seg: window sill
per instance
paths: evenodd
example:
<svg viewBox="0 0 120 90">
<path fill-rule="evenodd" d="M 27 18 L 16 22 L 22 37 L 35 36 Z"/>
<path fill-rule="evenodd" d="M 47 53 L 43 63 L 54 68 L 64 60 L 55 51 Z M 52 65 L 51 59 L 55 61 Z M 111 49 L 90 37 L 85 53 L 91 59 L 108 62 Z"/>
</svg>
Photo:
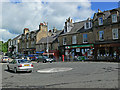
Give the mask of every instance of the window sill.
<svg viewBox="0 0 120 90">
<path fill-rule="evenodd" d="M 102 40 L 98 40 L 100 41 L 104 41 L 104 39 Z"/>
<path fill-rule="evenodd" d="M 89 43 L 87 42 L 82 42 L 85 43 Z"/>
</svg>

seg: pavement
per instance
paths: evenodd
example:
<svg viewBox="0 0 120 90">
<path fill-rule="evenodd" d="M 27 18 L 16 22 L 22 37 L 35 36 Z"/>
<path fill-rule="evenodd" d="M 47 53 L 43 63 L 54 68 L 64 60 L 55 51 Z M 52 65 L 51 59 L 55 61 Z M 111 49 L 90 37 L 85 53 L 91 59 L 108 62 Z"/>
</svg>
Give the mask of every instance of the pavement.
<svg viewBox="0 0 120 90">
<path fill-rule="evenodd" d="M 2 65 L 2 87 L 5 88 L 118 88 L 118 70 L 120 70 L 118 63 L 106 62 L 54 62 L 52 63 L 33 63 L 34 67 L 33 72 L 31 73 L 24 72 L 20 72 L 16 73 L 16 74 L 11 71 L 7 71 L 6 66 L 6 64 L 1 64 L 0 65 Z"/>
</svg>

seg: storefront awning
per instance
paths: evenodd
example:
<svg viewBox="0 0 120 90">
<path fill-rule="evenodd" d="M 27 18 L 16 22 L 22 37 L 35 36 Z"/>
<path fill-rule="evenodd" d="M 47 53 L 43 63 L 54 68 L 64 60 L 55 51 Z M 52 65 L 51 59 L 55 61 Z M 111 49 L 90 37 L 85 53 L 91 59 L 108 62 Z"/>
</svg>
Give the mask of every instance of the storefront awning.
<svg viewBox="0 0 120 90">
<path fill-rule="evenodd" d="M 54 55 L 54 53 L 43 53 L 43 55 Z"/>
<path fill-rule="evenodd" d="M 43 53 L 45 52 L 43 51 L 39 51 L 41 52 L 36 52 L 36 54 Z"/>
</svg>

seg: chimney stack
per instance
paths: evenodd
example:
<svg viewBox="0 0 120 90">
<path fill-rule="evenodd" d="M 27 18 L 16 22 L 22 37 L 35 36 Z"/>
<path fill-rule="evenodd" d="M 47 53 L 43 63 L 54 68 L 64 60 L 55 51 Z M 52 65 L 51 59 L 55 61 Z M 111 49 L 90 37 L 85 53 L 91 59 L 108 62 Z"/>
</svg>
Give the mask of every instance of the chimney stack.
<svg viewBox="0 0 120 90">
<path fill-rule="evenodd" d="M 29 32 L 29 28 L 24 28 L 24 34 L 28 33 Z"/>
<path fill-rule="evenodd" d="M 40 23 L 39 28 L 40 31 L 47 31 L 47 23 L 45 21 L 44 23 Z"/>
</svg>

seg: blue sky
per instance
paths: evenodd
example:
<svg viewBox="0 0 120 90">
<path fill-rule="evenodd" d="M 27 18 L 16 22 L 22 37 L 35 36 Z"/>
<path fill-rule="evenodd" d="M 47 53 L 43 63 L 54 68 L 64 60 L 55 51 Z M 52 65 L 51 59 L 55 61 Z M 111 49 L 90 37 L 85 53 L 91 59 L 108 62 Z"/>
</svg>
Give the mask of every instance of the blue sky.
<svg viewBox="0 0 120 90">
<path fill-rule="evenodd" d="M 33 2 L 34 3 L 30 3 L 29 0 L 26 0 L 28 2 L 22 2 L 22 3 L 20 2 L 25 0 L 9 0 L 11 1 L 8 3 L 3 3 L 2 8 L 3 11 L 1 12 L 2 14 L 2 29 L 0 26 L 0 36 L 4 33 L 7 35 L 4 35 L 2 39 L 3 41 L 7 41 L 9 38 L 13 38 L 18 35 L 22 33 L 24 28 L 29 28 L 30 30 L 31 31 L 36 30 L 39 28 L 39 24 L 42 22 L 47 22 L 49 23 L 49 27 L 51 30 L 54 26 L 55 27 L 60 30 L 62 30 L 64 27 L 64 23 L 67 18 L 70 17 L 75 20 L 72 21 L 76 22 L 80 21 L 85 20 L 89 17 L 91 17 L 92 18 L 94 13 L 98 11 L 98 8 L 102 11 L 110 10 L 118 7 L 118 2 L 93 2 L 79 3 L 81 2 L 74 3 L 70 3 L 66 2 L 58 3 L 51 2 L 47 3 L 41 3 L 37 2 L 35 3 L 36 0 L 32 0 Z"/>
<path fill-rule="evenodd" d="M 106 10 L 108 10 L 113 9 L 118 7 L 118 2 L 91 2 L 91 9 L 96 11 L 97 13 L 98 8 L 103 11 Z"/>
</svg>

